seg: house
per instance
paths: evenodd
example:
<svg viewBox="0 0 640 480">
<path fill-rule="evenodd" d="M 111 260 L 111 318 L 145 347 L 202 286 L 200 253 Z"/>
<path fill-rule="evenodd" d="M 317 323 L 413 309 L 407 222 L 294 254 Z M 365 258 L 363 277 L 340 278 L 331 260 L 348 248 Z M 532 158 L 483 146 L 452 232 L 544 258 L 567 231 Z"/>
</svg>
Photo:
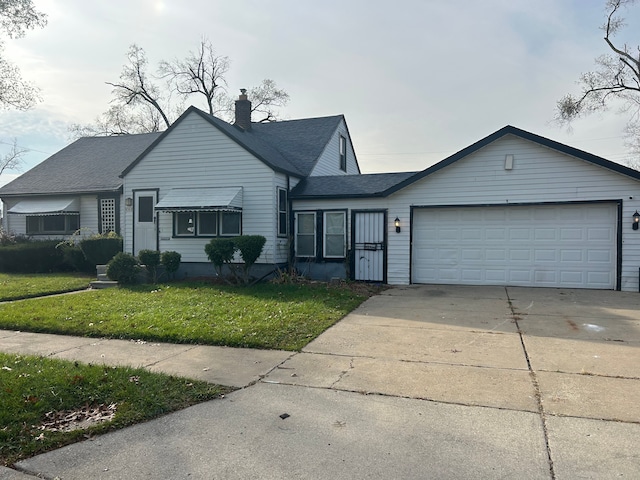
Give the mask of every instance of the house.
<svg viewBox="0 0 640 480">
<path fill-rule="evenodd" d="M 423 171 L 376 174 L 361 174 L 344 116 L 336 116 L 260 124 L 250 123 L 250 104 L 243 94 L 236 103 L 236 123 L 231 125 L 191 107 L 162 135 L 104 139 L 81 139 L 0 190 L 6 214 L 5 228 L 34 235 L 66 234 L 77 225 L 104 231 L 107 222 L 101 202 L 112 198 L 114 214 L 113 227 L 123 235 L 125 251 L 135 253 L 144 248 L 179 251 L 182 255 L 181 275 L 190 276 L 212 274 L 203 247 L 213 237 L 258 233 L 268 239 L 257 266 L 266 274 L 291 262 L 300 273 L 319 279 L 347 278 L 401 285 L 415 283 L 536 286 L 628 290 L 639 289 L 640 233 L 637 228 L 640 217 L 640 172 L 509 125 Z M 119 176 L 110 185 L 93 183 L 90 164 L 110 157 L 104 152 L 73 153 L 84 143 L 97 145 L 106 140 L 127 143 L 131 156 L 117 165 Z M 80 158 L 87 164 L 80 189 L 64 188 L 64 177 L 56 171 L 81 172 Z M 49 231 L 43 226 L 54 223 L 46 217 L 65 218 L 65 231 Z M 65 157 L 75 168 L 62 166 Z M 39 169 L 57 179 L 53 183 Z"/>
</svg>

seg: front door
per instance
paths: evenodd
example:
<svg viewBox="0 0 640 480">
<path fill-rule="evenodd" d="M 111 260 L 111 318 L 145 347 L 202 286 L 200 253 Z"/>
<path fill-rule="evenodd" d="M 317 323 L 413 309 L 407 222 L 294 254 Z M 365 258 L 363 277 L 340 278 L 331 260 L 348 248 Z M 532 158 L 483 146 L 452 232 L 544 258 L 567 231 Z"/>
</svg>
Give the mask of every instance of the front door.
<svg viewBox="0 0 640 480">
<path fill-rule="evenodd" d="M 140 250 L 146 249 L 153 250 L 157 250 L 157 238 L 156 217 L 154 209 L 157 202 L 157 191 L 152 190 L 134 192 L 134 255 L 138 254 Z"/>
<path fill-rule="evenodd" d="M 352 241 L 354 257 L 352 262 L 354 280 L 377 282 L 386 282 L 386 211 L 352 211 Z"/>
</svg>

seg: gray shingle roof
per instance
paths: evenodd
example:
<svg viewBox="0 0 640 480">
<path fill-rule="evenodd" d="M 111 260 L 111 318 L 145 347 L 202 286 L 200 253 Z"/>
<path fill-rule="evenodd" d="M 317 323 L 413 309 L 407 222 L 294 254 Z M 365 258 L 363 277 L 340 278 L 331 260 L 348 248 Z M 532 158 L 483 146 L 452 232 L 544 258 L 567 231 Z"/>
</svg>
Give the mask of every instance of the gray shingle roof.
<svg viewBox="0 0 640 480">
<path fill-rule="evenodd" d="M 173 128 L 161 133 L 104 137 L 91 137 L 81 138 L 0 189 L 0 196 L 101 192 L 118 190 L 122 184 L 121 176 L 130 171 Z M 195 112 L 237 143 L 275 170 L 303 178 L 310 174 L 336 129 L 344 117 L 340 115 L 260 124 L 253 124 L 251 131 L 245 131 L 191 106 L 174 124 L 174 126 L 191 113 Z"/>
<path fill-rule="evenodd" d="M 139 155 L 161 135 L 160 133 L 105 137 L 87 137 L 79 139 L 47 159 L 0 189 L 0 196 L 35 194 L 53 194 L 116 191 L 122 186 L 122 180 L 118 175 Z"/>
<path fill-rule="evenodd" d="M 390 173 L 332 176 L 317 176 L 309 177 L 303 180 L 291 190 L 291 199 L 314 198 L 327 198 L 338 197 L 343 198 L 366 197 L 386 196 L 393 187 L 414 175 L 418 172 L 402 172 L 398 173 Z"/>
<path fill-rule="evenodd" d="M 343 119 L 343 115 L 265 123 L 252 123 L 252 131 L 245 131 L 218 118 L 208 114 L 193 106 L 188 108 L 164 135 L 167 134 L 187 116 L 194 112 L 213 125 L 234 141 L 254 155 L 274 170 L 290 174 L 302 178 L 310 174 L 317 161 L 339 124 Z M 152 145 L 121 173 L 125 175 L 155 146 Z"/>
</svg>

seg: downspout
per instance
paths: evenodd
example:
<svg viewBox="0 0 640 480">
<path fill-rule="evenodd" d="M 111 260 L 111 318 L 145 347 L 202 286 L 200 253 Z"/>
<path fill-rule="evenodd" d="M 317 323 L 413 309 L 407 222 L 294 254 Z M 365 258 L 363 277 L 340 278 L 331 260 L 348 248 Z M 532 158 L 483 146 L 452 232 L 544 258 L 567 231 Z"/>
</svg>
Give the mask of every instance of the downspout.
<svg viewBox="0 0 640 480">
<path fill-rule="evenodd" d="M 294 243 L 293 230 L 294 222 L 292 206 L 292 201 L 290 195 L 290 177 L 288 173 L 286 176 L 287 204 L 289 216 L 288 221 L 288 239 L 289 245 L 286 268 L 290 273 L 293 263 L 292 261 L 294 253 Z"/>
</svg>

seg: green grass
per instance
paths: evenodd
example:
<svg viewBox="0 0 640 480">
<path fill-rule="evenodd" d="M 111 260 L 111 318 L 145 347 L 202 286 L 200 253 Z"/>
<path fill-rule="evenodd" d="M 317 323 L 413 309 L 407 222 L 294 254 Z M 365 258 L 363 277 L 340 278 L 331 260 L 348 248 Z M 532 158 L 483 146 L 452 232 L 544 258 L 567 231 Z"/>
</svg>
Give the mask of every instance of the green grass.
<svg viewBox="0 0 640 480">
<path fill-rule="evenodd" d="M 47 298 L 31 299 L 0 306 L 0 328 L 26 331 L 115 338 L 142 339 L 150 341 L 220 345 L 269 349 L 298 350 L 355 308 L 370 295 L 366 289 L 354 290 L 343 285 L 331 286 L 320 284 L 301 285 L 259 284 L 252 287 L 235 287 L 214 285 L 204 282 L 161 284 L 84 292 L 80 294 Z"/>
<path fill-rule="evenodd" d="M 38 274 L 12 274 L 0 273 L 0 302 L 5 301 L 28 298 L 80 290 L 88 288 L 89 284 L 92 279 L 86 275 L 74 273 Z"/>
<path fill-rule="evenodd" d="M 0 353 L 0 465 L 10 465 L 19 460 L 101 433 L 137 423 L 204 401 L 212 399 L 233 389 L 203 382 L 154 373 L 134 368 L 85 365 L 66 361 L 27 356 L 19 356 Z M 68 432 L 41 429 L 49 412 L 73 412 L 85 406 L 114 405 L 116 414 L 112 420 L 91 426 L 87 429 Z"/>
</svg>

